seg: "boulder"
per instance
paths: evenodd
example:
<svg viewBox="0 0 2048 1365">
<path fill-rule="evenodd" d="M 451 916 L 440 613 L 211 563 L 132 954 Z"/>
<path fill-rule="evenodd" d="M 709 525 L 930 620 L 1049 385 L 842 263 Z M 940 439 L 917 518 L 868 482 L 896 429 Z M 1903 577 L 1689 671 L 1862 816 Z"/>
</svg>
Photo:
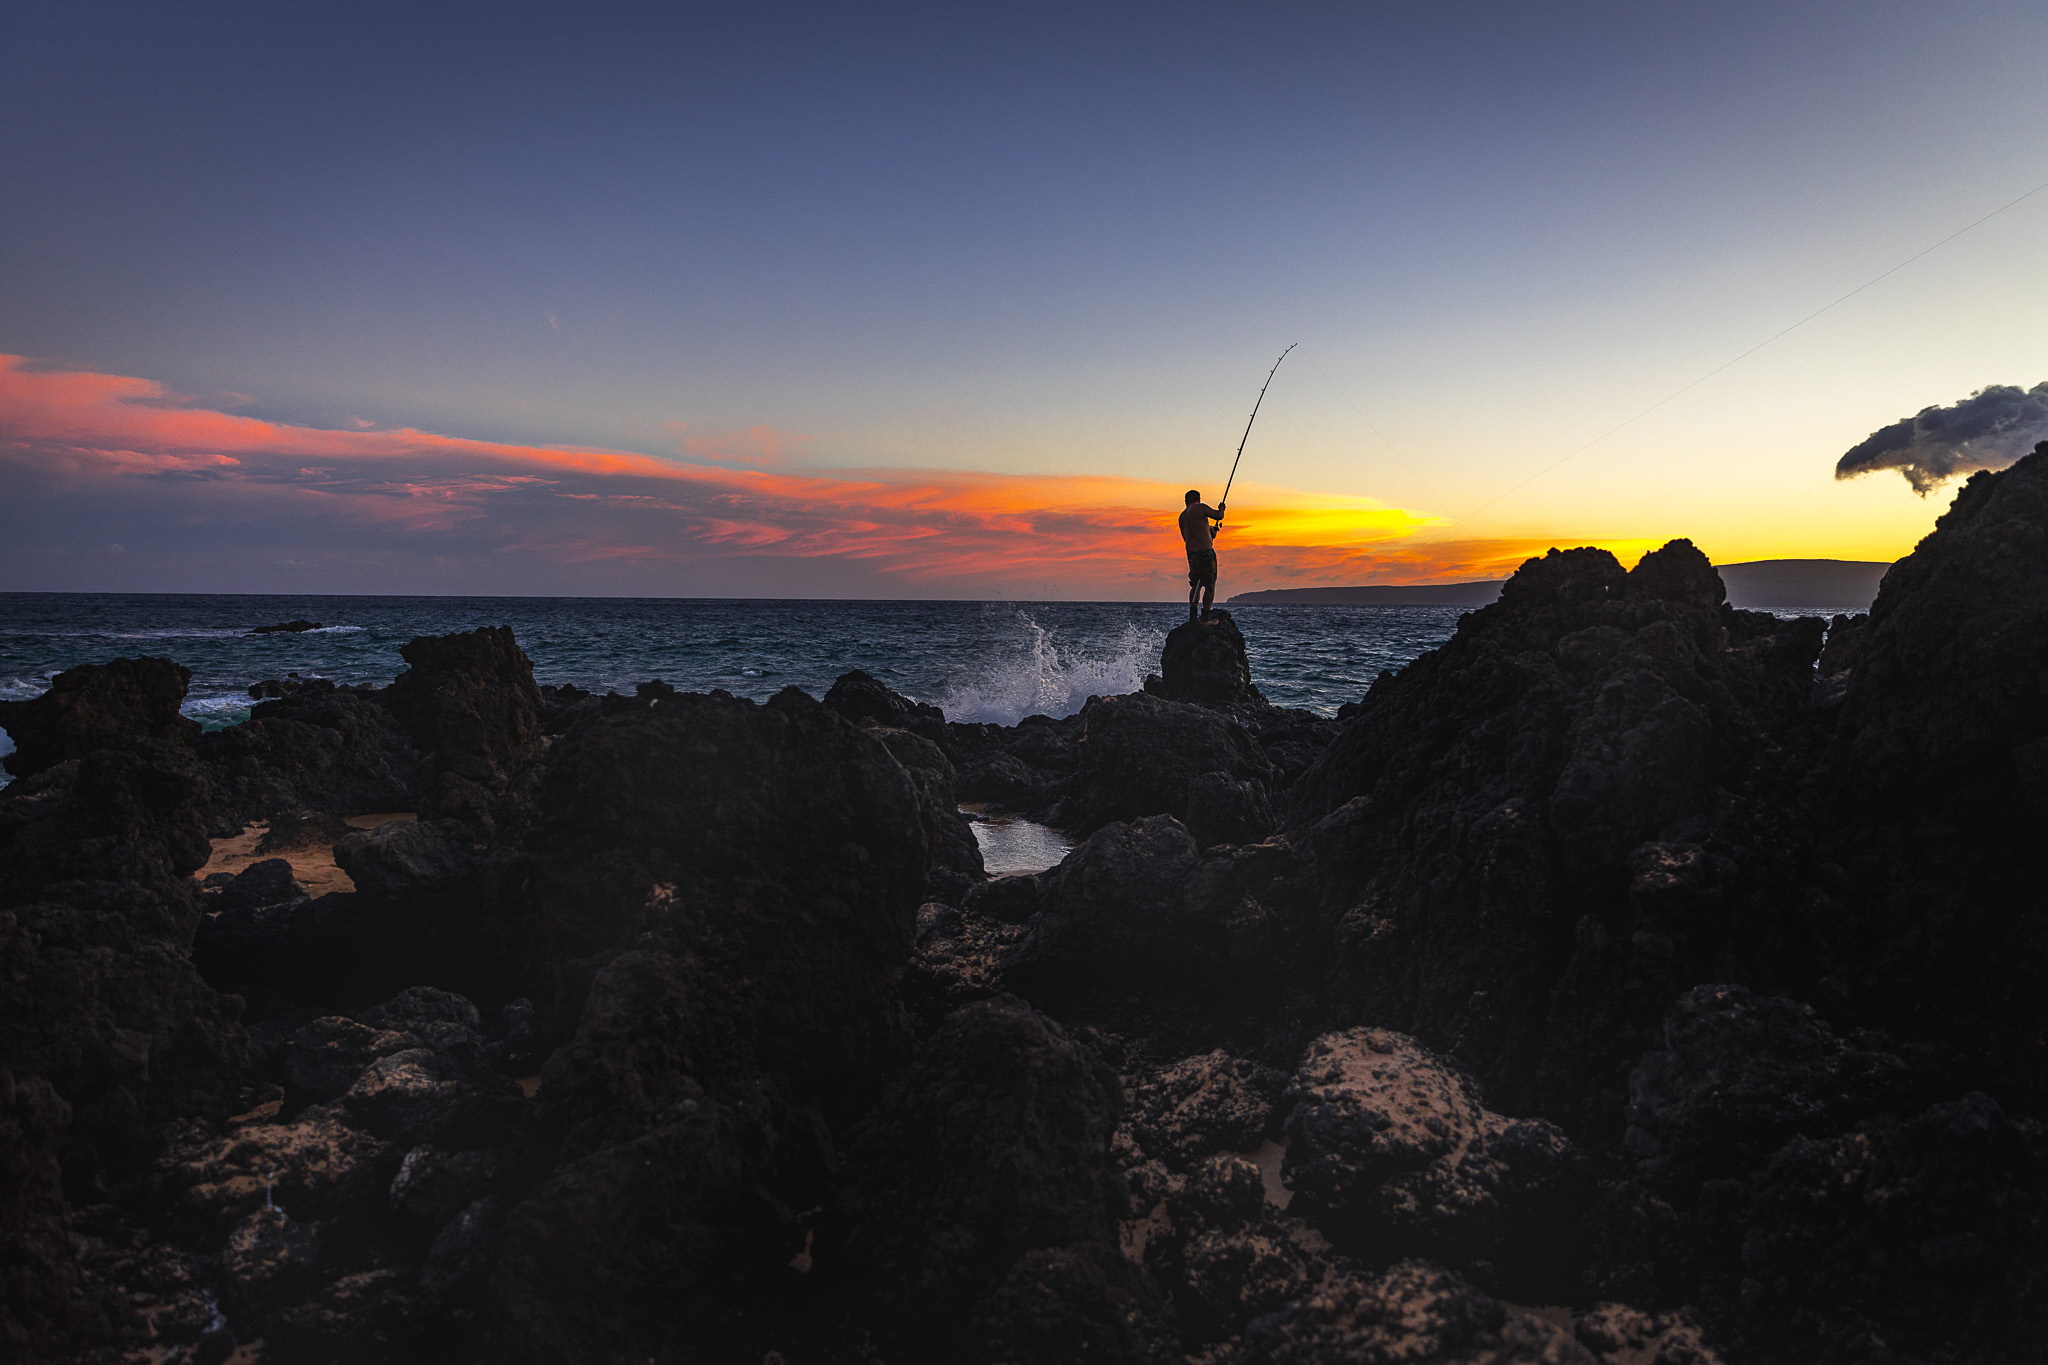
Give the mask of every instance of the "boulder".
<svg viewBox="0 0 2048 1365">
<path fill-rule="evenodd" d="M 1091 1242 L 1026 1252 L 975 1308 L 966 1333 L 967 1345 L 960 1358 L 981 1365 L 1018 1365 L 1022 1362 L 1072 1362 L 1076 1365 L 1180 1365 L 1183 1360 L 1171 1305 L 1146 1271 L 1109 1245 Z"/>
<path fill-rule="evenodd" d="M 408 735 L 371 688 L 340 687 L 323 679 L 293 684 L 264 683 L 250 690 L 272 696 L 253 707 L 249 721 L 201 736 L 195 743 L 215 785 L 215 817 L 221 834 L 232 834 L 253 821 L 270 820 L 274 827 L 287 818 L 307 814 L 334 816 L 409 810 L 414 806 L 412 783 L 418 756 Z"/>
<path fill-rule="evenodd" d="M 0 729 L 5 729 L 15 748 L 0 763 L 14 777 L 22 779 L 111 745 L 144 738 L 188 744 L 201 728 L 179 712 L 192 672 L 164 657 L 118 658 L 104 665 L 82 664 L 57 674 L 44 694 L 26 701 L 0 701 Z"/>
<path fill-rule="evenodd" d="M 1442 1268 L 1423 1261 L 1407 1259 L 1374 1276 L 1343 1276 L 1303 1301 L 1252 1323 L 1244 1333 L 1243 1349 L 1231 1358 L 1234 1365 L 1593 1365 L 1594 1357 L 1563 1331 L 1530 1313 L 1512 1311 Z"/>
<path fill-rule="evenodd" d="M 1818 826 L 1815 886 L 1796 916 L 1812 943 L 1819 998 L 1834 1012 L 1938 1037 L 1945 1084 L 1984 1087 L 2038 1112 L 2048 1105 L 2048 913 L 2036 843 L 2048 808 L 2048 522 L 2048 441 L 2003 472 L 1974 474 L 1920 545 L 1887 572 L 1858 644 L 1837 720 L 1808 786 Z"/>
<path fill-rule="evenodd" d="M 294 875 L 292 864 L 284 858 L 273 858 L 251 863 L 226 881 L 218 890 L 213 908 L 223 912 L 256 910 L 294 900 L 304 894 Z"/>
<path fill-rule="evenodd" d="M 1146 690 L 1173 701 L 1218 705 L 1265 700 L 1252 681 L 1244 638 L 1229 612 L 1217 607 L 1206 619 L 1179 624 L 1168 634 L 1162 653 L 1161 672 L 1156 690 L 1149 681 Z"/>
<path fill-rule="evenodd" d="M 394 821 L 352 832 L 335 841 L 333 855 L 336 865 L 350 877 L 359 893 L 386 896 L 434 888 L 456 881 L 472 870 L 477 860 L 472 832 L 458 820 Z"/>
<path fill-rule="evenodd" d="M 1181 885 L 1195 865 L 1199 851 L 1183 826 L 1171 817 L 1159 815 L 1125 824 L 1112 824 L 1091 835 L 1055 869 L 1040 876 L 1041 891 L 1029 934 L 1009 965 L 1022 972 L 1073 984 L 1122 977 L 1138 966 L 1155 973 L 1217 957 L 1217 942 L 1195 942 L 1197 927 L 1186 922 Z"/>
<path fill-rule="evenodd" d="M 863 670 L 853 670 L 839 677 L 823 698 L 823 704 L 854 722 L 910 732 L 934 744 L 951 758 L 952 742 L 942 709 L 927 703 L 917 702 L 893 691 Z"/>
<path fill-rule="evenodd" d="M 1315 1039 L 1290 1085 L 1284 1179 L 1295 1194 L 1289 1210 L 1309 1220 L 1343 1249 L 1377 1263 L 1419 1255 L 1449 1266 L 1478 1283 L 1518 1295 L 1569 1295 L 1584 1255 L 1582 1223 L 1592 1197 L 1592 1168 L 1556 1127 L 1539 1119 L 1513 1120 L 1487 1110 L 1471 1076 L 1401 1034 L 1363 1028 Z"/>
<path fill-rule="evenodd" d="M 1227 772 L 1218 771 L 1199 775 L 1189 784 L 1184 824 L 1203 849 L 1220 844 L 1243 844 L 1260 842 L 1275 832 L 1276 822 L 1265 784 L 1258 779 L 1235 779 Z"/>
<path fill-rule="evenodd" d="M 1604 550 L 1553 551 L 1520 567 L 1494 604 L 1464 616 L 1452 640 L 1374 685 L 1357 714 L 1290 789 L 1289 833 L 1316 856 L 1332 1021 L 1395 1027 L 1457 1054 L 1505 1104 L 1590 1132 L 1619 1122 L 1629 1066 L 1656 1037 L 1664 1010 L 1683 989 L 1749 962 L 1767 979 L 1794 956 L 1786 934 L 1801 865 L 1792 814 L 1821 623 L 1727 609 L 1717 572 L 1689 541 L 1672 541 L 1627 572 Z M 1631 861 L 1651 842 L 1691 860 L 1675 880 Z"/>
<path fill-rule="evenodd" d="M 1782 997 L 1758 997 L 1736 985 L 1704 985 L 1687 992 L 1666 1016 L 1663 1049 L 1645 1053 L 1632 1073 L 1625 1148 L 1638 1158 L 1654 1158 L 1694 1179 L 1720 1177 L 1753 1169 L 1794 1135 L 1829 1136 L 1904 1099 L 1905 1063 L 1890 1052 L 1841 1040 L 1810 1007 Z"/>
<path fill-rule="evenodd" d="M 541 1015 L 542 1034 L 563 1038 L 581 1026 L 584 994 L 599 967 L 631 944 L 671 965 L 682 1000 L 667 1047 L 707 1089 L 745 1088 L 762 1068 L 788 1075 L 807 1093 L 861 1093 L 878 1062 L 896 1047 L 889 981 L 908 957 L 935 841 L 958 814 L 894 758 L 877 732 L 853 725 L 793 688 L 764 706 L 731 697 L 686 695 L 589 719 L 556 743 L 538 792 L 539 820 L 520 854 L 510 944 Z"/>
<path fill-rule="evenodd" d="M 1079 770 L 1067 796 L 1063 822 L 1079 833 L 1091 832 L 1109 822 L 1163 814 L 1179 817 L 1188 814 L 1190 789 L 1203 774 L 1222 773 L 1230 780 L 1268 782 L 1274 771 L 1248 731 L 1226 715 L 1191 704 L 1168 701 L 1141 693 L 1093 700 L 1082 712 L 1082 729 L 1076 749 Z"/>
<path fill-rule="evenodd" d="M 1277 1135 L 1277 1109 L 1287 1083 L 1286 1075 L 1246 1059 L 1233 1057 L 1220 1050 L 1185 1059 L 1139 1080 L 1132 1089 L 1129 1121 L 1132 1135 L 1144 1152 L 1179 1168 L 1223 1151 L 1249 1152 L 1270 1135 Z"/>
<path fill-rule="evenodd" d="M 1115 1219 L 1127 1197 L 1109 1162 L 1109 1142 L 1122 1108 L 1116 1076 L 1047 1017 L 1012 996 L 1003 996 L 964 1007 L 947 1019 L 903 1076 L 888 1088 L 877 1111 L 856 1139 L 852 1158 L 859 1173 L 850 1213 L 853 1226 L 843 1255 L 860 1273 L 875 1306 L 877 1328 L 944 1354 L 971 1306 L 1027 1252 L 1090 1243 L 1114 1246 Z"/>
<path fill-rule="evenodd" d="M 491 809 L 509 788 L 517 772 L 538 754 L 541 736 L 539 717 L 540 695 L 532 676 L 532 665 L 507 627 L 485 627 L 468 633 L 416 638 L 399 650 L 408 666 L 384 692 L 383 699 L 422 755 L 416 780 L 419 813 L 423 819 L 447 817 L 488 824 Z"/>
</svg>

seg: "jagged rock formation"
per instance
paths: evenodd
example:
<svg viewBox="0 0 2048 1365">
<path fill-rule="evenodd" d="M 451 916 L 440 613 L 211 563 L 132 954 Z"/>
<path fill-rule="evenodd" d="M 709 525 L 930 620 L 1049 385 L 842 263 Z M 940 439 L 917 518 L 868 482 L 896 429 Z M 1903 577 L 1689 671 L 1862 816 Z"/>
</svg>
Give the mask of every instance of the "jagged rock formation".
<svg viewBox="0 0 2048 1365">
<path fill-rule="evenodd" d="M 411 737 L 421 756 L 415 784 L 420 815 L 427 818 L 442 816 L 490 826 L 493 809 L 509 788 L 516 770 L 534 758 L 540 741 L 540 695 L 532 677 L 532 666 L 506 627 L 487 627 L 465 634 L 414 639 L 399 651 L 409 666 L 384 692 L 383 701 Z"/>
<path fill-rule="evenodd" d="M 1145 691 L 1170 700 L 1220 705 L 1265 700 L 1253 682 L 1246 643 L 1230 612 L 1217 608 L 1205 619 L 1182 623 L 1169 632 L 1162 654 L 1161 674 L 1147 678 Z"/>
<path fill-rule="evenodd" d="M 0 729 L 5 729 L 16 748 L 0 762 L 16 778 L 28 777 L 71 759 L 80 759 L 107 745 L 145 737 L 186 744 L 199 733 L 199 726 L 178 713 L 192 673 L 167 658 L 118 659 L 104 665 L 81 665 L 57 674 L 45 694 L 28 701 L 0 701 Z"/>
</svg>

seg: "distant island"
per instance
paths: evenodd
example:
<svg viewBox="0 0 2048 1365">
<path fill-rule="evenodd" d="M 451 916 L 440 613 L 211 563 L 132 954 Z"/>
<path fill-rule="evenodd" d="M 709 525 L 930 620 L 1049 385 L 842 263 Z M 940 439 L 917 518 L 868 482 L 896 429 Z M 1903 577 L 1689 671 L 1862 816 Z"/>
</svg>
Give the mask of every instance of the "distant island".
<svg viewBox="0 0 2048 1365">
<path fill-rule="evenodd" d="M 1717 565 L 1732 606 L 1754 609 L 1829 608 L 1864 610 L 1872 603 L 1889 562 L 1822 559 L 1780 559 Z M 1327 604 L 1478 607 L 1492 603 L 1499 596 L 1501 580 L 1419 585 L 1375 585 L 1259 590 L 1230 596 L 1229 605 L 1320 605 Z"/>
</svg>

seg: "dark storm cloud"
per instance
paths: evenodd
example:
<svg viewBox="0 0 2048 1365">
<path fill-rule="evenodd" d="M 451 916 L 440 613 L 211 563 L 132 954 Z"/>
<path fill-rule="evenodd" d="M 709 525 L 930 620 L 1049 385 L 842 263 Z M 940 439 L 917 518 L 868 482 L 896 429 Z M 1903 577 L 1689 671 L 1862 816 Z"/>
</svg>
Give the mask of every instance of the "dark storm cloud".
<svg viewBox="0 0 2048 1365">
<path fill-rule="evenodd" d="M 1837 463 L 1836 478 L 1844 479 L 1885 469 L 1897 469 L 1922 497 L 1954 476 L 1978 470 L 2003 468 L 2031 451 L 2036 443 L 2048 437 L 2048 381 L 2027 390 L 2008 385 L 1992 385 L 1949 407 L 1932 406 L 1879 430 L 1845 453 Z"/>
</svg>

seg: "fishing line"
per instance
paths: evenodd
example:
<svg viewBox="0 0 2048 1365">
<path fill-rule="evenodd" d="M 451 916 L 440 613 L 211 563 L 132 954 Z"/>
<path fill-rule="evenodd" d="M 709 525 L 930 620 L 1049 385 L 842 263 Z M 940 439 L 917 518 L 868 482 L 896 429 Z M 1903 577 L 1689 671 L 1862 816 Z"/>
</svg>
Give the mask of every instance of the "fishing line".
<svg viewBox="0 0 2048 1365">
<path fill-rule="evenodd" d="M 2048 188 L 2048 180 L 2031 189 L 1919 251 L 1894 266 L 1794 322 L 1542 468 L 1514 486 L 1446 525 L 1437 535 L 1423 539 L 1420 544 L 1433 544 L 1454 529 L 1579 455 L 1778 340 L 1926 256 Z"/>
</svg>

